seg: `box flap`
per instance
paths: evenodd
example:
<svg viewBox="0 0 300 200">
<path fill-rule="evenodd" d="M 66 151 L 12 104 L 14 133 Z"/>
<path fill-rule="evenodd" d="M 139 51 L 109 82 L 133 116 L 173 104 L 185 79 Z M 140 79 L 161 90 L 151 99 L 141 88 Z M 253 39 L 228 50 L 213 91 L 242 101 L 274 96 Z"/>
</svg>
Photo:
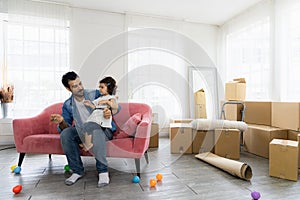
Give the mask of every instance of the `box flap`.
<svg viewBox="0 0 300 200">
<path fill-rule="evenodd" d="M 170 128 L 192 128 L 192 124 L 190 123 L 170 123 Z"/>
<path fill-rule="evenodd" d="M 245 78 L 236 78 L 232 80 L 239 83 L 246 83 L 246 82 Z"/>
<path fill-rule="evenodd" d="M 285 146 L 289 146 L 298 147 L 298 143 L 299 142 L 290 140 L 278 139 L 273 139 L 270 144 L 273 144 Z"/>
</svg>

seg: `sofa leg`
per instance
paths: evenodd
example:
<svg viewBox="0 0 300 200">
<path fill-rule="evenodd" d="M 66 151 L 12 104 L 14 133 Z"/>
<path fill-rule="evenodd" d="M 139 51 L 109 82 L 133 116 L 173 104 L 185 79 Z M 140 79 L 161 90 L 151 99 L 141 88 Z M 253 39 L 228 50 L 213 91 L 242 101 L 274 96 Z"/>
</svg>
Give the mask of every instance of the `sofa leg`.
<svg viewBox="0 0 300 200">
<path fill-rule="evenodd" d="M 136 158 L 135 157 L 135 162 L 137 174 L 137 175 L 140 179 L 140 159 Z"/>
<path fill-rule="evenodd" d="M 147 164 L 149 164 L 149 162 L 148 151 L 145 151 L 144 156 Z"/>
<path fill-rule="evenodd" d="M 20 153 L 19 156 L 18 166 L 21 167 L 23 161 L 25 156 L 25 153 Z"/>
</svg>

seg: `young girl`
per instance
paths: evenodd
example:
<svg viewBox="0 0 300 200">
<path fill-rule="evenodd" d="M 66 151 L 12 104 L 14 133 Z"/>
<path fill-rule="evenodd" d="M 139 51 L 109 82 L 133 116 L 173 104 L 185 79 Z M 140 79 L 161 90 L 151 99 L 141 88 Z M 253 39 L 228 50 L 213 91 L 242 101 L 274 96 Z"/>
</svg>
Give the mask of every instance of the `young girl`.
<svg viewBox="0 0 300 200">
<path fill-rule="evenodd" d="M 111 128 L 112 118 L 107 119 L 103 117 L 103 108 L 107 108 L 111 109 L 112 113 L 112 114 L 117 112 L 118 108 L 117 100 L 115 96 L 116 91 L 117 87 L 116 82 L 112 77 L 106 77 L 100 81 L 99 84 L 99 90 L 102 95 L 102 96 L 93 101 L 85 100 L 84 103 L 85 105 L 90 107 L 94 109 L 92 113 L 88 118 L 86 122 L 83 126 L 84 140 L 84 145 L 79 145 L 86 151 L 90 150 L 93 146 L 92 141 L 92 137 L 91 132 L 96 129 L 105 128 Z"/>
</svg>

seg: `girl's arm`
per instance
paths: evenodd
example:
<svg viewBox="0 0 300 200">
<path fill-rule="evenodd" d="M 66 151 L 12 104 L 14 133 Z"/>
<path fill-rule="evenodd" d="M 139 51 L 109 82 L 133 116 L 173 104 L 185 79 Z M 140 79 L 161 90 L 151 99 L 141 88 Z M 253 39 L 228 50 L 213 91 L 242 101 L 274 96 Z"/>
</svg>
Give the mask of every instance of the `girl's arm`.
<svg viewBox="0 0 300 200">
<path fill-rule="evenodd" d="M 84 102 L 84 105 L 91 107 L 93 109 L 97 108 L 96 107 L 90 100 L 84 100 L 83 104 Z"/>
</svg>

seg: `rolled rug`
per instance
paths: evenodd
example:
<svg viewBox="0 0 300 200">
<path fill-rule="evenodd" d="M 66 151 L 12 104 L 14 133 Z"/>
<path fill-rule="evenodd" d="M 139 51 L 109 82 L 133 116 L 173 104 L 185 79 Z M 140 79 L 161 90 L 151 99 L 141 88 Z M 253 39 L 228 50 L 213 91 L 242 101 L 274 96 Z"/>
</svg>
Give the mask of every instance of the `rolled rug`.
<svg viewBox="0 0 300 200">
<path fill-rule="evenodd" d="M 205 130 L 224 129 L 238 129 L 241 131 L 243 131 L 247 130 L 248 126 L 245 122 L 239 121 L 222 120 L 218 119 L 195 119 L 190 123 L 192 124 L 192 128 L 196 130 Z"/>
<path fill-rule="evenodd" d="M 214 166 L 219 168 L 229 173 L 242 179 L 244 179 L 248 181 L 252 178 L 252 170 L 250 166 L 244 163 L 237 161 L 221 157 L 209 152 L 204 152 L 206 153 L 202 153 L 195 155 L 195 157 Z"/>
</svg>

